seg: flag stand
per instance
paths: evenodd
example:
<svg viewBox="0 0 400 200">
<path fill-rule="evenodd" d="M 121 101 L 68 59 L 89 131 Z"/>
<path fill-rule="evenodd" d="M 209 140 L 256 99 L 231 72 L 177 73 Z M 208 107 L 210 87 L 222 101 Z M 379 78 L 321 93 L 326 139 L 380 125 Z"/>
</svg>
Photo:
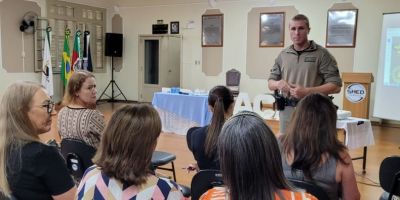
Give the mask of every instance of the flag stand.
<svg viewBox="0 0 400 200">
<path fill-rule="evenodd" d="M 117 100 L 115 98 L 121 95 L 124 97 L 125 101 L 127 101 L 127 99 L 122 91 L 116 82 L 115 83 L 114 76 L 114 71 L 113 60 L 113 56 L 111 56 L 111 79 L 107 86 L 103 91 L 98 100 L 99 101 L 104 100 L 102 99 L 101 99 L 104 94 L 106 96 L 110 99 L 105 99 L 109 102 L 116 102 Z M 110 86 L 111 86 L 111 96 L 110 96 L 105 93 Z M 114 97 L 115 92 L 114 91 L 114 84 L 119 92 L 119 94 L 115 96 Z"/>
</svg>

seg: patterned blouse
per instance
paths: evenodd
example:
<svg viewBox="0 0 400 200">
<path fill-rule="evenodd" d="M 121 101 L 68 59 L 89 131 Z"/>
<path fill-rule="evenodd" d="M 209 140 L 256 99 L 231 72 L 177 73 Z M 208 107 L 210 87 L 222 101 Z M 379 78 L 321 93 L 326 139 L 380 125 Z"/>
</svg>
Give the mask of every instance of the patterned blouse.
<svg viewBox="0 0 400 200">
<path fill-rule="evenodd" d="M 113 178 L 110 178 L 105 174 L 95 165 L 86 170 L 85 174 L 80 183 L 78 189 L 75 199 L 80 200 L 104 199 L 117 200 L 121 199 L 126 200 L 148 200 L 152 199 L 157 200 L 184 200 L 186 199 L 178 189 L 176 183 L 168 179 L 161 178 L 151 175 L 148 177 L 147 182 L 139 187 L 134 185 L 128 186 L 123 184 L 119 181 Z"/>
<path fill-rule="evenodd" d="M 92 109 L 84 108 L 73 108 L 66 106 L 59 111 L 58 118 L 58 130 L 62 140 L 64 138 L 69 138 L 81 140 L 87 144 L 97 149 L 97 147 L 101 137 L 101 133 L 104 129 L 105 125 L 104 117 L 100 111 Z"/>
<path fill-rule="evenodd" d="M 223 187 L 215 187 L 209 190 L 200 197 L 200 200 L 229 200 L 229 197 L 227 196 L 226 189 Z M 281 196 L 283 196 L 285 200 L 317 200 L 317 198 L 310 194 L 306 193 L 303 191 L 298 191 L 280 190 Z M 279 194 L 275 192 L 275 200 L 282 200 Z"/>
</svg>

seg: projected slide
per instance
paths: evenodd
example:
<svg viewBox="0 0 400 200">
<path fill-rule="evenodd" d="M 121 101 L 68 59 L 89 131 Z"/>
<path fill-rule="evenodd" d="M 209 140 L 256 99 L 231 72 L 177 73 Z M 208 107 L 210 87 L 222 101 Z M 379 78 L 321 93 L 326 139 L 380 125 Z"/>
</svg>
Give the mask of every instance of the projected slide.
<svg viewBox="0 0 400 200">
<path fill-rule="evenodd" d="M 400 28 L 389 28 L 387 31 L 386 39 L 387 45 L 386 43 L 385 55 L 384 76 L 384 86 L 399 86 L 400 88 Z"/>
</svg>

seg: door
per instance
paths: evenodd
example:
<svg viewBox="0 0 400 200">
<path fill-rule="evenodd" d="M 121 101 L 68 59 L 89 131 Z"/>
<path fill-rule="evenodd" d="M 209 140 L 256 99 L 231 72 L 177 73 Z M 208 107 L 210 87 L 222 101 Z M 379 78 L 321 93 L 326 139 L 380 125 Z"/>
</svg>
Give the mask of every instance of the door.
<svg viewBox="0 0 400 200">
<path fill-rule="evenodd" d="M 161 91 L 162 87 L 180 87 L 181 46 L 181 37 L 165 36 L 139 36 L 139 101 L 144 102 L 151 102 L 153 97 L 154 92 Z"/>
</svg>

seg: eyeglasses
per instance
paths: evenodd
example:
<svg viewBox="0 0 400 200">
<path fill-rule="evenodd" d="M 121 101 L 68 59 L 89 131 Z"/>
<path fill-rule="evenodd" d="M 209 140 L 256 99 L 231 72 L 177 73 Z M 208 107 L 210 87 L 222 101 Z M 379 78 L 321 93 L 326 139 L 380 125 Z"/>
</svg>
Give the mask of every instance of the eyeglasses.
<svg viewBox="0 0 400 200">
<path fill-rule="evenodd" d="M 49 114 L 53 112 L 55 104 L 53 101 L 49 100 L 47 101 L 45 102 L 47 103 L 42 104 L 41 107 L 46 108 L 48 113 L 49 113 Z"/>
</svg>

